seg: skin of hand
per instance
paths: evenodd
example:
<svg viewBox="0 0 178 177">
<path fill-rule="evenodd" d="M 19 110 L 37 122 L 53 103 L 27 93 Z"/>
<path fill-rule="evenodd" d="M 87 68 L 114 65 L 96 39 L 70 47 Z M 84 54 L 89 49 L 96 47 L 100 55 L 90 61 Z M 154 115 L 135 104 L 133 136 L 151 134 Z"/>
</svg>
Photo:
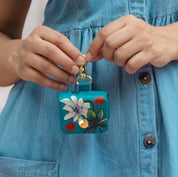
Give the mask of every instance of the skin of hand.
<svg viewBox="0 0 178 177">
<path fill-rule="evenodd" d="M 62 34 L 48 27 L 44 26 L 38 26 L 25 40 L 21 40 L 21 44 L 18 50 L 14 51 L 12 55 L 9 59 L 9 63 L 14 69 L 19 77 L 24 80 L 33 82 L 52 89 L 59 90 L 65 90 L 67 86 L 66 87 L 66 83 L 72 83 L 76 80 L 75 75 L 79 70 L 79 66 L 85 63 L 85 60 L 81 52 Z M 55 80 L 47 76 L 47 74 L 55 78 Z"/>
<path fill-rule="evenodd" d="M 86 54 L 87 60 L 93 62 L 104 58 L 109 61 L 115 63 L 120 66 L 124 66 L 126 71 L 131 74 L 136 72 L 140 68 L 150 62 L 153 66 L 160 67 L 164 66 L 173 60 L 178 59 L 178 23 L 171 24 L 166 26 L 160 27 L 153 26 L 136 17 L 132 15 L 125 15 L 102 28 L 98 33 L 90 45 L 88 49 Z"/>
</svg>

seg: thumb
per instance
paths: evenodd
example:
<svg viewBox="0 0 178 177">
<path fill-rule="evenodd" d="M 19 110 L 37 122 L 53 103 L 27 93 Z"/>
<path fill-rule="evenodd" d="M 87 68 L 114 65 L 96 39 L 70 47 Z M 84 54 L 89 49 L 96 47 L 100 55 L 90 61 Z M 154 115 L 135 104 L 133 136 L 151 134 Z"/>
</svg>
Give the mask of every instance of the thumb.
<svg viewBox="0 0 178 177">
<path fill-rule="evenodd" d="M 85 55 L 86 56 L 86 60 L 89 62 L 95 62 L 101 60 L 103 58 L 102 49 L 101 49 L 99 53 L 98 53 L 96 57 L 92 58 L 92 56 L 90 52 L 88 50 Z"/>
</svg>

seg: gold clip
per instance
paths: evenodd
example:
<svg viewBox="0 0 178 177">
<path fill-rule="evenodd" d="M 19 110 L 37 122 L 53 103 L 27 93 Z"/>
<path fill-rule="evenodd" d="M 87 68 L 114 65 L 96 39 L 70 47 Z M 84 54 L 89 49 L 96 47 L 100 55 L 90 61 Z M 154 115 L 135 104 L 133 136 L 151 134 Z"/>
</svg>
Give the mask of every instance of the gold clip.
<svg viewBox="0 0 178 177">
<path fill-rule="evenodd" d="M 79 85 L 79 84 L 78 80 L 81 79 L 85 80 L 85 79 L 89 78 L 90 80 L 90 85 L 92 82 L 92 77 L 88 75 L 87 74 L 87 60 L 86 63 L 84 65 L 80 66 L 79 75 L 76 80 L 76 84 Z M 87 58 L 85 57 L 87 56 L 83 55 L 85 59 Z"/>
<path fill-rule="evenodd" d="M 87 61 L 84 65 L 80 66 L 80 68 L 79 72 L 80 76 L 82 79 L 86 79 L 87 77 Z"/>
</svg>

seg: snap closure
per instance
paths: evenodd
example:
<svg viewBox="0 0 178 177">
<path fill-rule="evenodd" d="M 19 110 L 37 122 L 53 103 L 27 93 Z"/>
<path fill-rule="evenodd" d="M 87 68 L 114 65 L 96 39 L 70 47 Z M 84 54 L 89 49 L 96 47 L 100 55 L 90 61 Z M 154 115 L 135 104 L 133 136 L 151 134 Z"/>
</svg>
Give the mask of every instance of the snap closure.
<svg viewBox="0 0 178 177">
<path fill-rule="evenodd" d="M 143 84 L 147 84 L 151 81 L 151 77 L 149 73 L 145 72 L 143 73 L 141 73 L 139 77 L 140 82 Z"/>
<path fill-rule="evenodd" d="M 144 146 L 147 148 L 152 148 L 154 146 L 155 142 L 154 138 L 150 136 L 148 138 L 147 136 L 144 140 Z"/>
</svg>

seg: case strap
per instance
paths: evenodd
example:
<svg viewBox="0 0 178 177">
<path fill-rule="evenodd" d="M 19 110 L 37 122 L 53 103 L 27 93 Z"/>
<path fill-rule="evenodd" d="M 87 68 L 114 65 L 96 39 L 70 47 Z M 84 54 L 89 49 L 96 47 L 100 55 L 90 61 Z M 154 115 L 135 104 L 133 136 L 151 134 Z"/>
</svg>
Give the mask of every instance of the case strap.
<svg viewBox="0 0 178 177">
<path fill-rule="evenodd" d="M 81 91 L 91 91 L 91 86 L 90 82 L 79 82 L 78 90 Z"/>
</svg>

